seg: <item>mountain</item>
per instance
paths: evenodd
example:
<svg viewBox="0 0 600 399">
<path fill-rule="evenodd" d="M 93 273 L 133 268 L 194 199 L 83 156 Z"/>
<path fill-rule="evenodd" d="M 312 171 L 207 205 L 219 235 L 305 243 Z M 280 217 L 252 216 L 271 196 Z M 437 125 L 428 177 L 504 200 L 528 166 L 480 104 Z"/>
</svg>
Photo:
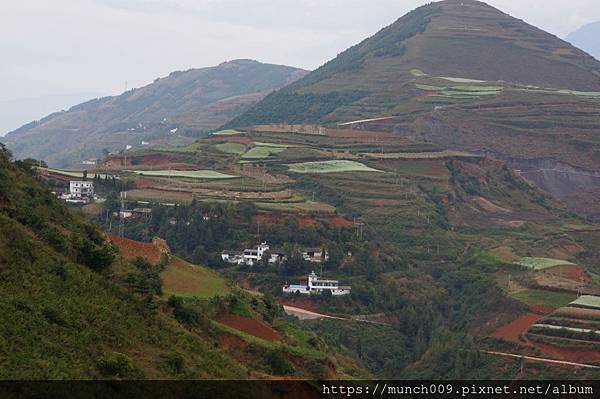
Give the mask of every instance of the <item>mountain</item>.
<svg viewBox="0 0 600 399">
<path fill-rule="evenodd" d="M 168 77 L 158 79 L 148 86 L 128 91 L 119 96 L 97 99 L 73 107 L 65 112 L 57 112 L 38 121 L 32 122 L 8 134 L 3 140 L 18 158 L 31 157 L 44 160 L 55 166 L 75 165 L 84 159 L 100 157 L 104 152 L 122 150 L 127 145 L 138 147 L 145 143 L 186 143 L 192 140 L 187 136 L 194 136 L 223 124 L 249 107 L 274 89 L 284 86 L 303 76 L 306 72 L 300 69 L 284 66 L 265 64 L 250 60 L 235 60 L 212 67 L 171 73 Z"/>
<path fill-rule="evenodd" d="M 16 129 L 24 124 L 41 118 L 57 110 L 62 110 L 67 109 L 74 105 L 91 99 L 101 97 L 96 93 L 72 93 L 74 94 L 52 95 L 30 98 L 19 98 L 11 100 L 0 100 L 0 136 L 4 136 L 7 133 Z"/>
<path fill-rule="evenodd" d="M 598 37 L 600 37 L 600 21 L 585 25 L 567 36 L 566 40 L 575 46 L 589 53 L 597 59 L 600 59 L 600 44 L 598 41 Z"/>
<path fill-rule="evenodd" d="M 534 181 L 559 198 L 574 201 L 586 186 L 600 186 L 600 144 L 596 138 L 600 121 L 600 61 L 566 42 L 484 3 L 472 0 L 446 0 L 417 8 L 371 37 L 348 49 L 321 67 L 294 83 L 271 94 L 243 114 L 228 123 L 225 127 L 237 127 L 276 123 L 300 124 L 305 123 L 345 124 L 358 129 L 391 131 L 412 139 L 429 141 L 449 147 L 489 155 L 509 161 L 515 169 L 527 171 Z"/>
<path fill-rule="evenodd" d="M 340 122 L 393 110 L 398 100 L 402 100 L 406 84 L 415 79 L 409 71 L 417 69 L 434 76 L 443 76 L 491 81 L 501 81 L 538 86 L 590 91 L 600 90 L 600 63 L 588 55 L 554 36 L 510 16 L 484 3 L 471 0 L 446 0 L 421 7 L 409 13 L 373 36 L 350 48 L 295 83 L 270 95 L 246 113 L 233 120 L 228 126 L 235 126 L 277 122 Z"/>
</svg>

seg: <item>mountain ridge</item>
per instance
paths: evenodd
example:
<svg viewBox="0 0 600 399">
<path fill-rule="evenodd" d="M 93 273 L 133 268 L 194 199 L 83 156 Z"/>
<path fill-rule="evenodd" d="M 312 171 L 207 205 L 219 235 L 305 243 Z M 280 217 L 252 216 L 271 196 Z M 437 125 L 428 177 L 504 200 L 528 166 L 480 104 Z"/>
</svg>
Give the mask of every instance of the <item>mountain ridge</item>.
<svg viewBox="0 0 600 399">
<path fill-rule="evenodd" d="M 143 87 L 130 90 L 120 95 L 94 99 L 71 107 L 68 111 L 54 113 L 38 121 L 31 122 L 8 134 L 2 139 L 19 159 L 29 157 L 46 160 L 51 164 L 58 166 L 75 165 L 80 160 L 100 157 L 103 151 L 119 151 L 128 145 L 139 146 L 143 143 L 187 143 L 191 141 L 190 137 L 218 127 L 276 88 L 281 87 L 302 76 L 307 72 L 298 68 L 269 64 L 265 64 L 252 60 L 242 59 L 225 62 L 213 67 L 176 71 Z"/>
<path fill-rule="evenodd" d="M 227 127 L 282 122 L 294 123 L 319 122 L 329 123 L 347 121 L 340 109 L 351 105 L 370 107 L 374 110 L 393 110 L 392 104 L 403 100 L 400 92 L 405 84 L 415 78 L 408 73 L 415 68 L 432 75 L 491 81 L 503 81 L 518 84 L 588 91 L 600 91 L 600 63 L 587 54 L 554 36 L 481 2 L 470 0 L 446 0 L 419 7 L 355 46 L 351 47 L 293 84 L 275 92 L 226 125 Z M 267 108 L 284 101 L 303 102 L 298 97 L 336 93 L 335 99 L 314 99 L 311 106 L 319 111 L 309 118 L 298 118 L 275 112 L 269 114 Z M 328 112 L 330 107 L 319 107 L 320 103 L 330 104 L 333 100 L 336 112 Z M 341 93 L 359 93 L 349 98 L 345 97 Z"/>
</svg>

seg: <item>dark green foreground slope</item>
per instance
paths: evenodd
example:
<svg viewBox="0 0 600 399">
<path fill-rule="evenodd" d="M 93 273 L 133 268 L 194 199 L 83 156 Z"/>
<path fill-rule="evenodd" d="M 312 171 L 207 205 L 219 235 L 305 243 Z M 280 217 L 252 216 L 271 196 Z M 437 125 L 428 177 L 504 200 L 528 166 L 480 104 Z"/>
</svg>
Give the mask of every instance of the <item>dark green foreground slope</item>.
<svg viewBox="0 0 600 399">
<path fill-rule="evenodd" d="M 59 379 L 173 377 L 177 374 L 173 369 L 173 360 L 182 354 L 188 376 L 210 378 L 235 378 L 245 375 L 241 368 L 209 346 L 205 340 L 181 327 L 176 321 L 153 311 L 117 285 L 110 282 L 104 275 L 113 258 L 113 250 L 103 245 L 102 237 L 95 228 L 68 212 L 38 180 L 27 166 L 11 163 L 3 150 L 0 154 L 0 293 L 0 379 Z"/>
</svg>

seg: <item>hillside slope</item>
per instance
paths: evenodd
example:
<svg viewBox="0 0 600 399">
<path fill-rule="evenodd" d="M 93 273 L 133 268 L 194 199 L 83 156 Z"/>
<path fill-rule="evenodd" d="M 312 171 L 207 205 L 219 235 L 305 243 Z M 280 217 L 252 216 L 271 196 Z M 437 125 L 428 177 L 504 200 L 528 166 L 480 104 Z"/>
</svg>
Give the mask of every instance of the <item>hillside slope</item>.
<svg viewBox="0 0 600 399">
<path fill-rule="evenodd" d="M 600 90 L 600 63 L 585 53 L 554 36 L 510 16 L 484 3 L 476 1 L 446 0 L 421 7 L 409 13 L 371 37 L 352 47 L 298 81 L 272 94 L 247 112 L 231 122 L 230 126 L 251 125 L 276 122 L 345 122 L 341 107 L 361 105 L 372 114 L 393 108 L 401 97 L 405 85 L 412 80 L 411 69 L 420 69 L 432 75 L 507 82 L 588 91 Z M 282 104 L 283 99 L 292 104 L 271 109 L 273 105 Z M 303 111 L 310 108 L 313 112 L 304 115 Z"/>
<path fill-rule="evenodd" d="M 142 258 L 126 259 L 120 257 L 97 229 L 60 203 L 26 163 L 10 161 L 8 152 L 0 145 L 0 333 L 0 379 L 190 379 L 229 379 L 264 378 L 273 374 L 285 374 L 305 378 L 336 378 L 338 370 L 332 366 L 333 355 L 319 340 L 317 349 L 306 344 L 292 343 L 285 333 L 278 333 L 262 319 L 268 310 L 270 321 L 280 316 L 279 309 L 265 299 L 251 301 L 212 271 L 174 259 L 169 263 L 150 263 Z M 245 322 L 256 324 L 278 336 L 278 342 L 260 340 L 212 320 L 225 318 L 235 312 L 243 312 Z M 252 350 L 246 352 L 220 344 L 226 340 L 238 342 L 238 346 L 246 346 L 245 339 L 253 343 Z M 280 318 L 277 324 L 287 332 L 296 330 Z M 293 367 L 288 364 L 292 354 L 298 364 Z M 287 366 L 278 369 L 273 364 Z"/>
<path fill-rule="evenodd" d="M 579 209 L 590 200 L 585 188 L 600 187 L 600 144 L 597 139 L 600 123 L 600 61 L 556 37 L 481 2 L 470 0 L 446 0 L 418 8 L 366 40 L 352 47 L 302 79 L 270 95 L 225 126 L 236 127 L 275 123 L 309 123 L 344 124 L 357 129 L 395 132 L 410 139 L 430 141 L 447 147 L 490 155 L 510 162 L 514 169 L 525 170 L 536 184 Z"/>
<path fill-rule="evenodd" d="M 32 157 L 47 160 L 50 164 L 60 166 L 76 164 L 83 159 L 102 156 L 104 150 L 113 151 L 124 149 L 127 144 L 136 147 L 142 146 L 142 141 L 152 143 L 166 141 L 173 144 L 191 141 L 187 137 L 219 126 L 242 112 L 274 89 L 284 86 L 307 73 L 300 69 L 284 66 L 265 64 L 250 60 L 235 60 L 213 67 L 175 72 L 144 87 L 128 91 L 119 96 L 97 99 L 73 107 L 67 111 L 53 114 L 41 120 L 26 125 L 7 135 L 3 140 L 18 158 Z"/>
</svg>

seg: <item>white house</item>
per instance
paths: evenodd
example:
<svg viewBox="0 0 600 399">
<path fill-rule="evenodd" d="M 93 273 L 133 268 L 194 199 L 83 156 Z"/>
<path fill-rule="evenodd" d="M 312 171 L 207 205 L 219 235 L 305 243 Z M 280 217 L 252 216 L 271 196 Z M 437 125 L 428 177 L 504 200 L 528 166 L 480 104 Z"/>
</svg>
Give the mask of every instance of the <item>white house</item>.
<svg viewBox="0 0 600 399">
<path fill-rule="evenodd" d="M 253 249 L 245 249 L 243 253 L 243 257 L 245 265 L 252 266 L 261 261 L 265 252 L 269 251 L 270 248 L 265 241 Z"/>
<path fill-rule="evenodd" d="M 327 251 L 321 248 L 306 248 L 302 250 L 302 256 L 304 260 L 314 263 L 318 263 L 325 262 L 329 259 L 329 255 Z"/>
<path fill-rule="evenodd" d="M 265 242 L 264 242 L 254 248 L 249 249 L 245 249 L 242 253 L 229 251 L 224 251 L 220 254 L 223 261 L 231 264 L 253 266 L 262 261 L 267 252 L 269 254 L 268 263 L 273 264 L 282 262 L 286 260 L 286 256 L 283 250 L 271 250 L 269 245 Z"/>
<path fill-rule="evenodd" d="M 70 188 L 69 190 L 71 197 L 76 197 L 80 198 L 85 197 L 93 197 L 94 193 L 94 187 L 93 182 L 85 181 L 70 181 Z"/>
<path fill-rule="evenodd" d="M 315 294 L 322 294 L 326 289 L 330 291 L 332 295 L 337 296 L 346 295 L 350 294 L 351 288 L 350 286 L 340 286 L 338 280 L 324 279 L 319 278 L 313 271 L 308 277 L 307 285 L 294 284 L 284 285 L 282 289 L 283 293 L 296 293 L 308 295 Z"/>
</svg>

